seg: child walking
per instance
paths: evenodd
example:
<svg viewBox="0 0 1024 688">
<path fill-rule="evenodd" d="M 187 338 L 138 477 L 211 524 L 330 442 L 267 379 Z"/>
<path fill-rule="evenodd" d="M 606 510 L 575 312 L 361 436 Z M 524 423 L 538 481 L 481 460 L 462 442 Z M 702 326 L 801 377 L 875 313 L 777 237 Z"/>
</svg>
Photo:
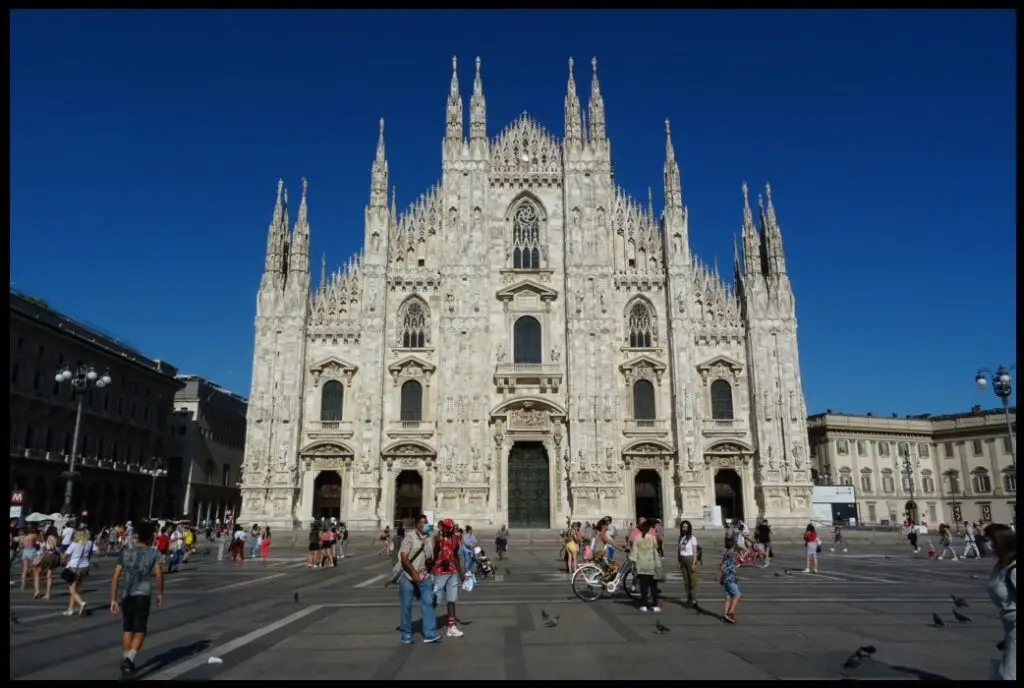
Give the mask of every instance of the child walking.
<svg viewBox="0 0 1024 688">
<path fill-rule="evenodd" d="M 735 610 L 739 602 L 741 595 L 736 576 L 736 568 L 734 551 L 731 547 L 725 549 L 720 567 L 716 577 L 716 582 L 722 585 L 726 596 L 724 606 L 723 622 L 736 623 Z"/>
</svg>

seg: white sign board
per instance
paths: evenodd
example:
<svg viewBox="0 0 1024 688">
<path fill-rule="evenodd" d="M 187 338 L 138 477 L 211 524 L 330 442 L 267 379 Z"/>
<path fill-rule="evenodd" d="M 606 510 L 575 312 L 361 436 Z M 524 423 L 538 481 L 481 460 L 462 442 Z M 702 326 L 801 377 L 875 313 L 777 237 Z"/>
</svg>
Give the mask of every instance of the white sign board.
<svg viewBox="0 0 1024 688">
<path fill-rule="evenodd" d="M 22 506 L 20 505 L 15 506 L 13 504 L 10 508 L 10 518 L 13 519 L 17 518 L 21 518 L 22 514 Z"/>
<path fill-rule="evenodd" d="M 843 503 L 841 504 L 853 503 L 856 501 L 853 486 L 814 486 L 812 496 L 812 502 L 816 504 L 820 503 L 822 504 Z"/>
</svg>

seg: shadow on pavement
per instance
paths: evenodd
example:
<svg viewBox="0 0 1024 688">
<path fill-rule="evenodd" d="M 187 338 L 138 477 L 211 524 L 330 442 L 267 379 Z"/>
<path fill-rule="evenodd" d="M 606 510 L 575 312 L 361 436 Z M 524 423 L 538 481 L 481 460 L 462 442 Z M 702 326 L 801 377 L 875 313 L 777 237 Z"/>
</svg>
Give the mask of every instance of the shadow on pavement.
<svg viewBox="0 0 1024 688">
<path fill-rule="evenodd" d="M 154 674 L 171 665 L 200 653 L 209 648 L 210 640 L 201 640 L 183 646 L 171 649 L 151 658 L 139 668 L 135 678 L 139 679 Z"/>
</svg>

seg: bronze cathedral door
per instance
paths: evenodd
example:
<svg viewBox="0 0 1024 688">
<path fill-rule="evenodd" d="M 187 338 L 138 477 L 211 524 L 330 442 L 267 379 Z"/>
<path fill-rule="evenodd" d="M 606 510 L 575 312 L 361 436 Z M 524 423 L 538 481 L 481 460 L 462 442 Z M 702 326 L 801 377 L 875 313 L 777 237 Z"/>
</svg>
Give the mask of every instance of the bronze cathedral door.
<svg viewBox="0 0 1024 688">
<path fill-rule="evenodd" d="M 539 442 L 518 442 L 513 445 L 508 458 L 509 528 L 545 529 L 550 527 L 550 487 L 548 458 L 545 447 Z"/>
</svg>

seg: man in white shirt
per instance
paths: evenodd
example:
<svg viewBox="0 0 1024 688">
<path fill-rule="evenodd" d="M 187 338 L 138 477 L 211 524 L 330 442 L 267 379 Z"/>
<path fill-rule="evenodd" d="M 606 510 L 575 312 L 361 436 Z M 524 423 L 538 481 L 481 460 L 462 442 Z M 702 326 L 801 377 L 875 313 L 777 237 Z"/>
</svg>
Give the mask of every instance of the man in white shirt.
<svg viewBox="0 0 1024 688">
<path fill-rule="evenodd" d="M 66 552 L 72 541 L 75 531 L 71 521 L 69 521 L 64 527 L 61 533 L 61 537 L 60 552 Z"/>
</svg>

